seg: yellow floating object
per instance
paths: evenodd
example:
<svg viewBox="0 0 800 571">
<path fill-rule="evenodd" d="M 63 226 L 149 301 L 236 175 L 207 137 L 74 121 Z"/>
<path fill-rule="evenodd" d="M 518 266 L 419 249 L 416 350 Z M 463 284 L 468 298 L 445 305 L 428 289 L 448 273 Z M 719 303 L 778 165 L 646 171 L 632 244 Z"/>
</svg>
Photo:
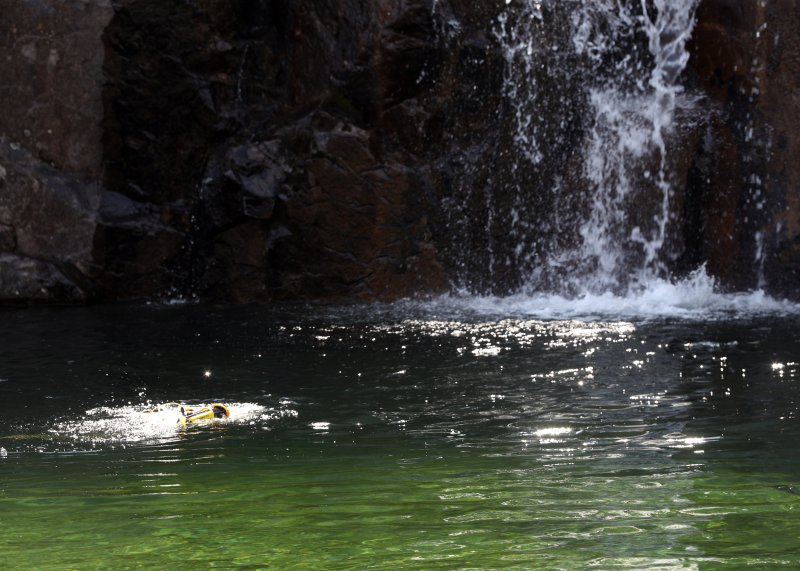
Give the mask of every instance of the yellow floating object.
<svg viewBox="0 0 800 571">
<path fill-rule="evenodd" d="M 208 421 L 216 419 L 228 418 L 231 414 L 227 406 L 218 403 L 207 406 L 191 407 L 185 406 L 181 407 L 181 416 L 178 421 L 179 425 L 184 426 L 188 424 L 203 421 Z"/>
</svg>

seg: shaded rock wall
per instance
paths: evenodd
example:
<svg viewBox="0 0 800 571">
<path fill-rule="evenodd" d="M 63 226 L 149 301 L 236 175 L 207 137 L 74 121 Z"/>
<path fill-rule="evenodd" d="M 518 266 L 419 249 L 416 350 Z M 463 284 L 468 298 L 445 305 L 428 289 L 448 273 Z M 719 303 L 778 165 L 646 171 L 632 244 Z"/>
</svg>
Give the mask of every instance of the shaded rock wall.
<svg viewBox="0 0 800 571">
<path fill-rule="evenodd" d="M 101 190 L 98 185 L 103 165 L 102 127 L 103 53 L 102 34 L 114 14 L 108 1 L 3 2 L 0 14 L 0 78 L 0 250 L 0 301 L 49 301 L 80 302 L 92 297 L 97 269 L 94 260 L 94 240 Z"/>
<path fill-rule="evenodd" d="M 691 48 L 689 81 L 704 97 L 703 106 L 709 112 L 705 122 L 706 135 L 696 149 L 694 167 L 687 185 L 691 198 L 688 207 L 695 222 L 692 239 L 695 258 L 708 260 L 709 270 L 731 289 L 762 287 L 777 294 L 800 298 L 800 160 L 800 139 L 797 134 L 800 126 L 800 101 L 797 96 L 800 85 L 800 5 L 793 0 L 773 0 L 769 2 L 722 0 L 702 0 L 697 13 L 698 21 Z"/>
<path fill-rule="evenodd" d="M 515 266 L 514 250 L 544 248 L 541 236 L 561 229 L 542 227 L 528 237 L 508 234 L 516 197 L 504 191 L 513 176 L 530 186 L 533 217 L 552 209 L 554 180 L 567 195 L 580 187 L 573 154 L 580 136 L 577 117 L 553 123 L 550 168 L 531 173 L 516 160 L 511 139 L 513 117 L 503 96 L 504 57 L 494 29 L 506 1 L 417 0 L 205 0 L 198 2 L 163 2 L 155 0 L 23 0 L 5 3 L 0 18 L 0 77 L 7 78 L 0 87 L 0 300 L 76 301 L 178 295 L 234 301 L 304 299 L 343 301 L 385 299 L 445 290 L 464 276 L 479 290 L 502 291 L 518 287 L 521 275 L 536 268 Z M 792 0 L 701 0 L 686 87 L 702 99 L 691 132 L 679 134 L 676 179 L 682 183 L 675 201 L 684 210 L 675 235 L 674 271 L 687 271 L 703 262 L 730 290 L 764 286 L 777 293 L 800 297 L 795 277 L 800 257 L 799 137 L 800 105 L 795 101 L 800 44 L 798 7 Z M 556 83 L 544 66 L 541 85 Z"/>
<path fill-rule="evenodd" d="M 12 88 L 0 90 L 6 112 L 0 118 L 0 134 L 41 161 L 96 190 L 97 197 L 86 212 L 92 244 L 79 261 L 89 279 L 70 282 L 77 298 L 100 299 L 166 295 L 189 295 L 239 301 L 296 298 L 339 300 L 390 299 L 423 291 L 442 291 L 448 285 L 427 224 L 432 196 L 426 195 L 427 167 L 417 151 L 398 144 L 396 130 L 419 140 L 427 117 L 413 98 L 433 85 L 430 80 L 419 81 L 421 70 L 438 51 L 431 3 L 295 2 L 250 0 L 167 3 L 150 0 L 86 1 L 32 0 L 15 3 L 0 19 L 13 56 L 0 66 L 0 74 L 13 79 Z M 6 192 L 7 213 L 0 252 L 15 256 L 23 254 L 10 222 L 17 221 L 46 235 L 51 231 L 41 218 L 29 218 L 19 201 L 23 191 Z M 78 263 L 72 252 L 56 252 L 51 262 L 70 276 Z M 18 291 L 8 276 L 0 289 Z M 0 298 L 25 299 L 17 293 Z M 14 156 L 0 162 L 14 166 Z"/>
<path fill-rule="evenodd" d="M 115 16 L 106 30 L 106 67 L 111 86 L 106 91 L 105 186 L 138 203 L 157 204 L 184 241 L 158 240 L 159 268 L 138 264 L 139 251 L 117 251 L 108 264 L 114 276 L 135 276 L 159 288 L 236 301 L 308 298 L 332 300 L 387 299 L 446 288 L 446 278 L 430 235 L 428 213 L 436 207 L 424 191 L 429 177 L 422 147 L 399 145 L 399 132 L 424 134 L 427 115 L 416 98 L 431 91 L 435 77 L 419 82 L 424 67 L 438 59 L 431 3 L 397 2 L 310 2 L 208 1 L 194 6 L 131 0 L 117 3 Z M 112 243 L 138 242 L 144 230 L 140 227 L 113 238 Z M 112 279 L 108 292 L 121 290 Z"/>
<path fill-rule="evenodd" d="M 9 141 L 23 146 L 41 161 L 69 173 L 88 179 L 98 179 L 103 168 L 102 129 L 101 124 L 104 113 L 102 101 L 104 52 L 102 34 L 113 16 L 110 0 L 86 0 L 14 1 L 4 0 L 0 9 L 0 68 L 3 78 L 0 84 L 0 134 Z"/>
<path fill-rule="evenodd" d="M 50 301 L 79 302 L 86 301 L 93 289 L 92 280 L 97 273 L 93 261 L 94 238 L 101 192 L 99 186 L 76 178 L 37 160 L 17 145 L 0 142 L 0 299 L 12 301 Z"/>
</svg>

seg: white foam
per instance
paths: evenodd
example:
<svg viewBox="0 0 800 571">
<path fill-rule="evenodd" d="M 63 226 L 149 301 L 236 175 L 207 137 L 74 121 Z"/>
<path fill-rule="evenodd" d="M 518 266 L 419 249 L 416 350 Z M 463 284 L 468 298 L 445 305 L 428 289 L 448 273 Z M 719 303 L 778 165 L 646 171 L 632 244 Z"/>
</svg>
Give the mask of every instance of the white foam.
<svg viewBox="0 0 800 571">
<path fill-rule="evenodd" d="M 483 316 L 519 316 L 543 319 L 578 319 L 587 320 L 616 319 L 649 320 L 661 318 L 672 318 L 684 320 L 733 319 L 754 317 L 800 315 L 800 304 L 770 297 L 761 290 L 745 293 L 720 293 L 715 286 L 715 280 L 708 276 L 703 267 L 682 281 L 654 280 L 622 297 L 609 292 L 601 294 L 586 293 L 573 298 L 547 293 L 518 294 L 505 297 L 491 296 L 446 295 L 425 304 L 426 310 L 443 311 L 459 314 L 468 313 Z"/>
</svg>

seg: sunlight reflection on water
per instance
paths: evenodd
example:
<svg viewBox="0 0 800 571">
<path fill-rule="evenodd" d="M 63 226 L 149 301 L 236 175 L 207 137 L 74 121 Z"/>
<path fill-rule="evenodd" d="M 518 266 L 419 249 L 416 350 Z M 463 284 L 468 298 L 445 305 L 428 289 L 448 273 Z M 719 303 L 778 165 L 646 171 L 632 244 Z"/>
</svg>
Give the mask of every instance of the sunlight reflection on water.
<svg viewBox="0 0 800 571">
<path fill-rule="evenodd" d="M 796 534 L 798 432 L 795 419 L 799 407 L 796 322 L 788 318 L 730 322 L 544 319 L 422 309 L 244 308 L 169 307 L 165 308 L 89 308 L 57 314 L 30 312 L 16 322 L 0 360 L 0 394 L 10 413 L 0 419 L 0 443 L 7 451 L 0 497 L 12 534 L 37 539 L 58 534 L 57 553 L 86 552 L 87 537 L 119 555 L 136 538 L 152 556 L 141 556 L 150 564 L 171 560 L 176 541 L 201 542 L 209 551 L 226 550 L 252 566 L 290 567 L 330 554 L 327 564 L 367 568 L 376 561 L 396 561 L 395 568 L 452 567 L 585 568 L 589 567 L 690 568 L 723 556 L 733 537 L 753 551 L 739 562 L 800 563 L 794 555 L 777 556 Z M 215 395 L 233 407 L 231 421 L 179 431 L 171 418 L 145 413 L 149 400 L 161 403 L 182 394 Z M 35 569 L 43 560 L 22 541 L 10 548 L 14 557 Z M 263 547 L 264 561 L 252 553 L 255 543 Z M 61 515 L 87 513 L 79 522 Z"/>
</svg>

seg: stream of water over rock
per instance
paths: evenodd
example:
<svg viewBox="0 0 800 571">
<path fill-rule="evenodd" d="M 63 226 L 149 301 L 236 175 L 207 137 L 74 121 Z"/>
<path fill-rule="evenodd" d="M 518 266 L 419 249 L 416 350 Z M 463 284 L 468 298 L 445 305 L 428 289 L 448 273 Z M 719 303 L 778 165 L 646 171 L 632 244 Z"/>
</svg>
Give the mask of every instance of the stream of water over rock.
<svg viewBox="0 0 800 571">
<path fill-rule="evenodd" d="M 572 296 L 610 292 L 618 295 L 635 294 L 671 277 L 668 262 L 675 248 L 670 239 L 675 189 L 671 154 L 675 148 L 678 122 L 690 122 L 694 101 L 681 86 L 681 76 L 689 57 L 686 46 L 693 29 L 697 0 L 624 2 L 617 0 L 590 2 L 528 0 L 509 4 L 496 23 L 495 34 L 505 53 L 504 99 L 513 133 L 512 157 L 500 183 L 486 199 L 486 208 L 497 213 L 488 215 L 486 243 L 491 251 L 495 234 L 510 238 L 517 244 L 504 263 L 516 267 L 521 274 L 518 291 L 529 293 L 547 291 Z M 485 270 L 490 273 L 501 263 L 490 250 Z M 505 207 L 510 212 L 505 219 L 499 211 Z"/>
</svg>

